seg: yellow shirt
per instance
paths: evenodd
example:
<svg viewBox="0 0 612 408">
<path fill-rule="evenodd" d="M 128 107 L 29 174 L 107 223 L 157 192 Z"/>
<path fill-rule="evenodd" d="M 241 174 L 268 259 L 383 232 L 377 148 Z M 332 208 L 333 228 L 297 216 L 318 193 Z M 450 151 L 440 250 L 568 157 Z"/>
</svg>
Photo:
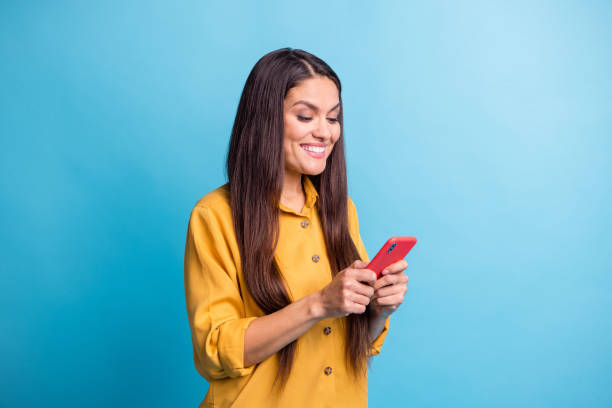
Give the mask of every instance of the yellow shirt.
<svg viewBox="0 0 612 408">
<path fill-rule="evenodd" d="M 233 230 L 228 190 L 224 185 L 199 199 L 191 214 L 187 234 L 184 270 L 186 302 L 196 369 L 210 384 L 207 395 L 199 407 L 309 407 L 367 407 L 367 377 L 360 383 L 354 381 L 345 357 L 345 318 L 327 318 L 318 322 L 298 339 L 291 373 L 282 394 L 272 389 L 278 366 L 278 355 L 274 354 L 258 364 L 246 367 L 243 362 L 244 348 L 244 335 L 250 322 L 264 314 L 247 291 L 241 266 L 239 250 Z M 303 178 L 306 200 L 304 208 L 299 213 L 280 204 L 280 234 L 275 256 L 287 286 L 290 298 L 294 301 L 320 290 L 331 282 L 332 278 L 321 224 L 315 204 L 319 195 L 307 176 Z M 358 220 L 354 203 L 348 198 L 349 231 L 364 262 L 370 260 L 359 234 Z M 383 330 L 374 342 L 369 354 L 374 355 L 379 353 L 388 331 L 389 323 L 388 317 Z"/>
</svg>

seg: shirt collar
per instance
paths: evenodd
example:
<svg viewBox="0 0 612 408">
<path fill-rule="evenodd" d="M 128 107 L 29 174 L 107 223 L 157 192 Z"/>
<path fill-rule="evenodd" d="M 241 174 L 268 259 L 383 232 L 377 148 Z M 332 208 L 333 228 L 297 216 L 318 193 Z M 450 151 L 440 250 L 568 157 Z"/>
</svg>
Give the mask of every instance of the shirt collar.
<svg viewBox="0 0 612 408">
<path fill-rule="evenodd" d="M 303 175 L 303 184 L 306 196 L 305 207 L 309 208 L 313 208 L 316 202 L 318 197 L 318 193 L 312 182 L 309 177 Z"/>
<path fill-rule="evenodd" d="M 318 198 L 318 193 L 312 182 L 309 177 L 304 175 L 302 178 L 302 184 L 306 195 L 305 202 L 304 206 L 301 213 L 287 207 L 280 203 L 279 202 L 279 207 L 282 211 L 292 213 L 298 215 L 304 215 L 308 213 L 315 205 Z"/>
</svg>

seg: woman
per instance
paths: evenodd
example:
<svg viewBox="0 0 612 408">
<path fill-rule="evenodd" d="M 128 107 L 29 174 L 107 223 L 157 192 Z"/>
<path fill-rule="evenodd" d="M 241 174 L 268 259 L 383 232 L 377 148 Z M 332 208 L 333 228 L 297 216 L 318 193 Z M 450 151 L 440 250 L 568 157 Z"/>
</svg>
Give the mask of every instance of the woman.
<svg viewBox="0 0 612 408">
<path fill-rule="evenodd" d="M 358 407 L 367 406 L 367 357 L 379 353 L 388 329 L 389 316 L 402 303 L 408 279 L 403 272 L 407 266 L 405 260 L 391 265 L 378 281 L 373 272 L 366 269 L 368 257 L 359 234 L 357 214 L 353 202 L 348 198 L 343 139 L 341 87 L 338 77 L 324 61 L 302 50 L 280 49 L 262 57 L 250 73 L 241 96 L 232 133 L 227 161 L 228 183 L 200 199 L 191 213 L 187 236 L 185 259 L 185 290 L 196 368 L 211 384 L 201 406 L 220 407 Z"/>
</svg>

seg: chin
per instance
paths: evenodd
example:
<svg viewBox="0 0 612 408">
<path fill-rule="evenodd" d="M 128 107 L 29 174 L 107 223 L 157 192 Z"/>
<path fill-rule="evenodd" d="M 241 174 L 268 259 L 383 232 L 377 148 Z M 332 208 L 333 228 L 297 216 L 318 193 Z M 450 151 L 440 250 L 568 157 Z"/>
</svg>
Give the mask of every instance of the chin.
<svg viewBox="0 0 612 408">
<path fill-rule="evenodd" d="M 324 171 L 326 167 L 324 163 L 323 165 L 305 166 L 302 167 L 302 174 L 313 176 L 319 175 L 320 174 Z"/>
<path fill-rule="evenodd" d="M 302 174 L 309 176 L 316 176 L 321 174 L 326 169 L 323 169 L 319 171 L 306 171 Z"/>
</svg>

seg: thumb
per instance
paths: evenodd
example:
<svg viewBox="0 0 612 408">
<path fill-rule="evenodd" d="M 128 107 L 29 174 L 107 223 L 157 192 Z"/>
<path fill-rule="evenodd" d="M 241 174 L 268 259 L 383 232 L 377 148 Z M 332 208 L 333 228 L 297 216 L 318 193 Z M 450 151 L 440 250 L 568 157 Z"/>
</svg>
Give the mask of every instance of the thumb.
<svg viewBox="0 0 612 408">
<path fill-rule="evenodd" d="M 368 263 L 360 260 L 353 261 L 352 268 L 359 269 L 364 269 L 367 267 Z"/>
</svg>

